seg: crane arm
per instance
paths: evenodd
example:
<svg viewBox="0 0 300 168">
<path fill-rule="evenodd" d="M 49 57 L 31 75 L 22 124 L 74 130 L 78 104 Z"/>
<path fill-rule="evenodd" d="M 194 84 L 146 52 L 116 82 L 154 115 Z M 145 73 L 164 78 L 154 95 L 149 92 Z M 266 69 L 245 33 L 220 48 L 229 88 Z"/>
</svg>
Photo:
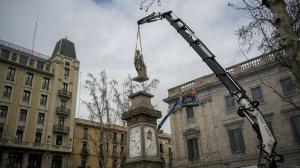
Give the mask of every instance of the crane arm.
<svg viewBox="0 0 300 168">
<path fill-rule="evenodd" d="M 246 117 L 248 119 L 256 133 L 260 141 L 261 145 L 260 149 L 265 153 L 266 153 L 269 161 L 276 164 L 275 160 L 275 156 L 279 156 L 283 161 L 283 157 L 282 157 L 275 153 L 276 140 L 267 125 L 265 120 L 262 115 L 260 110 L 258 108 L 258 102 L 253 101 L 247 96 L 246 92 L 232 76 L 215 60 L 215 56 L 206 46 L 194 33 L 180 18 L 174 18 L 171 11 L 163 13 L 154 13 L 144 18 L 140 19 L 137 23 L 139 25 L 152 22 L 159 20 L 166 19 L 188 43 L 194 50 L 203 60 L 216 75 L 216 76 L 221 82 L 228 90 L 238 104 L 240 109 L 238 109 L 240 116 Z M 256 121 L 253 119 L 255 117 Z"/>
<path fill-rule="evenodd" d="M 172 106 L 165 117 L 164 117 L 160 123 L 157 128 L 157 131 L 159 131 L 166 120 L 170 115 L 171 113 L 175 112 L 177 105 L 178 105 L 182 102 L 181 101 L 179 98 Z"/>
</svg>

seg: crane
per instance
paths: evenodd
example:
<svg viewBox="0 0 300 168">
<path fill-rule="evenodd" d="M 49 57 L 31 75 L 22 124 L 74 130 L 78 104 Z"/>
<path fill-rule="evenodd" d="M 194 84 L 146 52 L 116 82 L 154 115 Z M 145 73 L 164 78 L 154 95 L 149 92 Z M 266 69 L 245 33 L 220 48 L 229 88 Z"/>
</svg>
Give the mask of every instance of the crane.
<svg viewBox="0 0 300 168">
<path fill-rule="evenodd" d="M 275 152 L 275 149 L 277 142 L 274 136 L 268 127 L 264 118 L 261 112 L 258 107 L 259 105 L 258 101 L 253 101 L 247 96 L 246 92 L 234 78 L 216 61 L 215 56 L 201 40 L 195 35 L 194 31 L 190 28 L 179 18 L 173 17 L 172 10 L 164 13 L 153 13 L 137 21 L 138 26 L 143 24 L 165 19 L 171 24 L 184 39 L 203 60 L 208 66 L 215 74 L 216 76 L 227 89 L 233 98 L 237 103 L 239 107 L 237 112 L 240 117 L 246 117 L 249 122 L 256 133 L 260 143 L 258 146 L 260 150 L 260 154 L 259 158 L 258 165 L 260 165 L 260 161 L 263 153 L 265 154 L 265 158 L 270 168 L 277 168 L 277 162 L 283 162 L 284 158 L 280 155 Z M 174 111 L 176 107 L 180 102 L 178 99 L 173 106 L 172 106 L 167 115 L 159 125 L 159 129 L 168 116 Z"/>
</svg>

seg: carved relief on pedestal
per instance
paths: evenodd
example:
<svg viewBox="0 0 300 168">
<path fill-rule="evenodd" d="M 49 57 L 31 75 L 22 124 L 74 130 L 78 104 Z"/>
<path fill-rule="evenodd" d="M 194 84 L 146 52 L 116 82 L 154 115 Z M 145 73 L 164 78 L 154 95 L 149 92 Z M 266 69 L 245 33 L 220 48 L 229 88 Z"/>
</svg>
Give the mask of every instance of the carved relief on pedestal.
<svg viewBox="0 0 300 168">
<path fill-rule="evenodd" d="M 129 157 L 134 157 L 141 156 L 142 152 L 141 147 L 141 126 L 136 126 L 138 127 L 134 127 L 130 129 L 129 142 L 130 140 L 129 147 Z"/>
<path fill-rule="evenodd" d="M 145 126 L 144 129 L 145 148 L 145 155 L 150 156 L 156 156 L 157 154 L 157 148 L 155 132 L 154 128 L 149 126 Z"/>
</svg>

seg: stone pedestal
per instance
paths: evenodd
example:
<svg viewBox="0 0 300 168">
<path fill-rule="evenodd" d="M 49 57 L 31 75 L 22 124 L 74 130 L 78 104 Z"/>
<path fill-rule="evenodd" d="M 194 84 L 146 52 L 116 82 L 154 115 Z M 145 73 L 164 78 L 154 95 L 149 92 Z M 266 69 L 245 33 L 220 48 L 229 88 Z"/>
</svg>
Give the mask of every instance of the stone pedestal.
<svg viewBox="0 0 300 168">
<path fill-rule="evenodd" d="M 151 98 L 154 96 L 144 91 L 140 91 L 129 96 L 132 104 L 127 112 L 123 113 L 122 119 L 127 121 L 127 147 L 127 151 L 125 165 L 126 168 L 144 168 L 161 167 L 163 163 L 162 159 L 161 161 L 159 146 L 157 132 L 157 124 L 156 120 L 162 116 L 160 111 L 154 109 L 151 103 Z"/>
</svg>

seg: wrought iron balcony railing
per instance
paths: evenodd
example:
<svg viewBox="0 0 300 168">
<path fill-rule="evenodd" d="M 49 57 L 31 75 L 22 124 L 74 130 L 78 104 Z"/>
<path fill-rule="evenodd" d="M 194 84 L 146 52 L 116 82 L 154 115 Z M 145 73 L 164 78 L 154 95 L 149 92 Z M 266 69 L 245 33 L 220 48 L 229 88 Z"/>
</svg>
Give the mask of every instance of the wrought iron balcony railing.
<svg viewBox="0 0 300 168">
<path fill-rule="evenodd" d="M 70 131 L 70 127 L 61 126 L 57 125 L 55 125 L 53 126 L 53 130 L 54 132 L 63 133 L 67 133 L 67 135 Z"/>
<path fill-rule="evenodd" d="M 70 109 L 63 107 L 57 107 L 56 109 L 56 113 L 61 115 L 68 116 L 70 113 Z"/>
<path fill-rule="evenodd" d="M 69 91 L 63 89 L 59 89 L 58 91 L 58 95 L 63 97 L 70 98 L 72 95 L 73 94 Z"/>
</svg>

